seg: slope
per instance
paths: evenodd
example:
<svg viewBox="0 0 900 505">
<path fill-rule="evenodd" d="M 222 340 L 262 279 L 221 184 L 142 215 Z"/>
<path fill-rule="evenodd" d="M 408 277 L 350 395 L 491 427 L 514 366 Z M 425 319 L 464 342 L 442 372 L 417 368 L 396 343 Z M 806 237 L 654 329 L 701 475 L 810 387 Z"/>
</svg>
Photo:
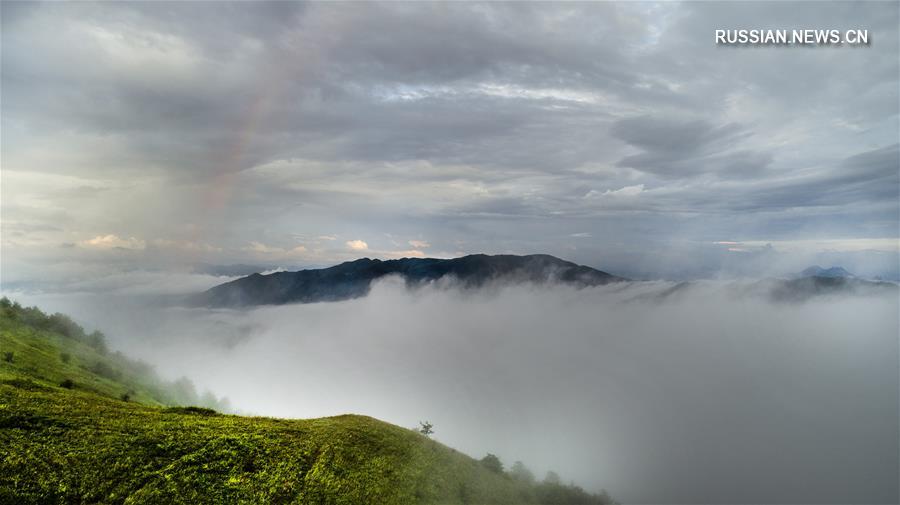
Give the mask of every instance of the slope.
<svg viewBox="0 0 900 505">
<path fill-rule="evenodd" d="M 54 331 L 35 327 L 20 307 L 4 301 L 0 314 L 0 443 L 0 504 L 125 503 L 195 504 L 212 503 L 395 504 L 445 504 L 610 503 L 607 496 L 592 496 L 575 487 L 549 483 L 535 484 L 514 479 L 510 474 L 494 471 L 477 461 L 416 432 L 363 416 L 349 415 L 321 419 L 293 420 L 225 415 L 203 407 L 165 407 L 171 401 L 159 384 L 143 382 L 147 374 L 135 374 L 119 369 L 124 358 Z M 97 362 L 121 371 L 117 374 L 97 373 Z M 129 399 L 122 396 L 123 390 L 133 392 Z"/>
</svg>

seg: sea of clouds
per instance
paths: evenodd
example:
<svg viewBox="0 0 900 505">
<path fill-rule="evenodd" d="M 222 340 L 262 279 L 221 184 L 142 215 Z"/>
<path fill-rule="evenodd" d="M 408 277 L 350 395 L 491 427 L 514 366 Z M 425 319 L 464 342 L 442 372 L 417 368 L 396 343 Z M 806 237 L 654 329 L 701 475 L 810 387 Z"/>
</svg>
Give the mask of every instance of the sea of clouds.
<svg viewBox="0 0 900 505">
<path fill-rule="evenodd" d="M 349 413 L 370 415 L 409 428 L 426 419 L 434 423 L 436 439 L 478 458 L 491 451 L 508 463 L 521 459 L 539 475 L 551 469 L 589 489 L 605 488 L 624 503 L 895 503 L 898 491 L 898 290 L 816 298 L 796 303 L 776 302 L 755 281 L 711 281 L 680 285 L 662 282 L 625 283 L 585 289 L 562 286 L 496 286 L 480 291 L 464 291 L 447 284 L 408 290 L 398 278 L 377 281 L 368 297 L 343 302 L 261 307 L 249 310 L 187 309 L 153 294 L 154 290 L 171 295 L 174 281 L 165 277 L 144 278 L 146 290 L 127 282 L 123 291 L 102 283 L 103 289 L 51 294 L 17 294 L 22 302 L 71 313 L 82 323 L 106 331 L 114 347 L 151 363 L 166 377 L 189 376 L 199 387 L 227 397 L 241 412 L 280 417 L 315 417 Z M 223 279 L 194 275 L 184 283 L 194 288 Z"/>
</svg>

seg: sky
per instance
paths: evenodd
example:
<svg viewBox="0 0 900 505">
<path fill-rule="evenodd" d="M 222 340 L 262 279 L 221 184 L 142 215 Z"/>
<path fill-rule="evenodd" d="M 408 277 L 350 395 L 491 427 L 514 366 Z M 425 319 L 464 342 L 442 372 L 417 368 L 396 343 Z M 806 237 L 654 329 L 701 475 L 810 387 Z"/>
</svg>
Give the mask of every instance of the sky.
<svg viewBox="0 0 900 505">
<path fill-rule="evenodd" d="M 894 2 L 844 3 L 385 3 L 32 3 L 2 2 L 2 175 L 0 274 L 6 287 L 56 286 L 123 272 L 189 270 L 230 264 L 295 269 L 362 257 L 455 256 L 471 253 L 548 253 L 632 278 L 678 278 L 785 275 L 815 264 L 840 265 L 859 275 L 898 278 L 900 209 L 898 166 L 898 5 Z M 713 43 L 716 28 L 867 28 L 869 46 L 793 47 L 723 47 Z"/>
</svg>

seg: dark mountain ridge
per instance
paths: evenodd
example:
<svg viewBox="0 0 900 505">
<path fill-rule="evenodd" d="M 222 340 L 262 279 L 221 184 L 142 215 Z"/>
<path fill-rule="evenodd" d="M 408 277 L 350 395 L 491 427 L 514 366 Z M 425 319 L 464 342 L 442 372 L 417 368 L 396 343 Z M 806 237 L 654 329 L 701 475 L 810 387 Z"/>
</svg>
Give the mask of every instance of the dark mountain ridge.
<svg viewBox="0 0 900 505">
<path fill-rule="evenodd" d="M 365 296 L 370 292 L 372 282 L 385 276 L 394 275 L 401 277 L 409 288 L 446 278 L 462 289 L 476 289 L 495 283 L 521 284 L 526 283 L 540 284 L 561 283 L 581 288 L 630 280 L 589 267 L 577 264 L 548 255 L 494 255 L 476 254 L 452 259 L 420 258 L 406 258 L 386 261 L 364 258 L 326 268 L 274 273 L 266 275 L 256 273 L 217 286 L 188 298 L 188 305 L 211 307 L 244 307 L 346 300 Z M 739 291 L 767 297 L 776 302 L 801 302 L 815 297 L 842 294 L 863 294 L 896 290 L 896 283 L 869 281 L 855 277 L 839 266 L 826 269 L 811 267 L 794 278 L 761 280 L 748 286 L 734 285 Z M 660 293 L 638 296 L 664 299 L 690 289 L 693 283 L 682 282 Z"/>
<path fill-rule="evenodd" d="M 797 276 L 801 278 L 810 277 L 833 278 L 851 278 L 855 276 L 840 266 L 834 266 L 826 269 L 816 265 L 805 269 Z"/>
<path fill-rule="evenodd" d="M 812 275 L 794 279 L 780 280 L 771 287 L 771 296 L 773 300 L 781 302 L 794 302 L 803 301 L 817 296 L 836 295 L 855 295 L 881 293 L 892 291 L 896 292 L 899 286 L 895 283 L 880 281 L 871 281 L 857 278 L 853 276 L 833 275 Z"/>
<path fill-rule="evenodd" d="M 558 282 L 581 287 L 593 286 L 628 280 L 593 268 L 580 265 L 548 255 L 494 255 L 476 254 L 452 259 L 420 258 L 406 258 L 386 261 L 365 258 L 322 269 L 311 269 L 292 272 L 280 272 L 264 275 L 257 273 L 212 288 L 191 298 L 189 304 L 198 306 L 229 307 L 345 300 L 365 296 L 370 290 L 372 281 L 388 275 L 400 275 L 410 287 L 447 277 L 453 279 L 463 287 L 478 288 L 493 282 L 526 283 L 540 284 Z"/>
</svg>

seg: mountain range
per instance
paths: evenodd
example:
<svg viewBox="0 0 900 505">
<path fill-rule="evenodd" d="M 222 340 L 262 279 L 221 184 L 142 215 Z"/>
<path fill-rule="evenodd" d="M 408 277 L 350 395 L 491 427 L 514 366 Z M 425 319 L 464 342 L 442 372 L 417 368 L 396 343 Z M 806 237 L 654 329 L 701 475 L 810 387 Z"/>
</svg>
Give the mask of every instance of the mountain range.
<svg viewBox="0 0 900 505">
<path fill-rule="evenodd" d="M 517 283 L 542 283 L 558 282 L 581 287 L 594 286 L 628 280 L 609 273 L 547 255 L 495 255 L 475 254 L 451 259 L 421 258 L 407 258 L 385 261 L 367 258 L 346 262 L 329 268 L 273 273 L 265 275 L 257 273 L 214 287 L 189 299 L 189 305 L 216 307 L 238 307 L 271 304 L 304 303 L 347 300 L 367 295 L 373 281 L 391 275 L 401 276 L 409 287 L 443 279 L 451 280 L 466 288 L 478 288 L 494 282 Z"/>
<path fill-rule="evenodd" d="M 529 283 L 540 284 L 559 283 L 582 288 L 630 280 L 606 272 L 548 255 L 496 255 L 474 254 L 452 259 L 418 258 L 383 260 L 364 258 L 325 268 L 278 272 L 267 274 L 255 273 L 217 286 L 189 297 L 186 303 L 191 306 L 234 308 L 257 306 L 346 300 L 366 296 L 375 280 L 391 275 L 401 277 L 408 287 L 413 287 L 442 280 L 465 289 L 480 288 L 495 283 L 514 284 Z M 858 293 L 872 290 L 897 289 L 896 284 L 858 278 L 841 267 L 824 268 L 812 266 L 789 278 L 760 280 L 756 285 L 758 292 L 776 301 L 801 301 L 817 296 L 841 293 Z M 693 283 L 683 282 L 657 295 L 667 296 Z"/>
<path fill-rule="evenodd" d="M 800 278 L 807 277 L 840 278 L 852 278 L 855 276 L 840 266 L 836 266 L 825 269 L 817 265 L 804 269 L 799 275 Z"/>
</svg>

